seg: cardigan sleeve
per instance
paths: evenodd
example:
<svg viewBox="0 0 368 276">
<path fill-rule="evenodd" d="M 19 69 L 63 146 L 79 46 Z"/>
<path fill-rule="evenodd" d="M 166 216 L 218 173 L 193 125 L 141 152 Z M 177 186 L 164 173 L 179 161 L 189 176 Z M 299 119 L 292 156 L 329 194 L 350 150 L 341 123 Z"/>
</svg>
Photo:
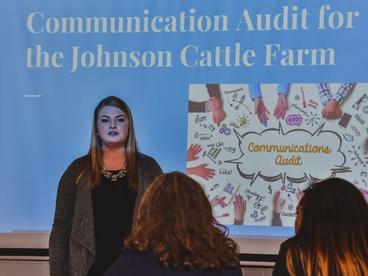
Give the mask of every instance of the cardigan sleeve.
<svg viewBox="0 0 368 276">
<path fill-rule="evenodd" d="M 153 181 L 156 177 L 162 173 L 162 170 L 160 166 L 157 161 L 153 158 L 144 154 L 140 153 L 139 156 L 139 166 L 140 170 L 139 173 L 144 175 L 143 179 L 144 178 L 145 180 L 143 184 L 143 189 L 146 190 L 146 189 Z"/>
<path fill-rule="evenodd" d="M 55 213 L 54 219 L 49 241 L 50 271 L 50 276 L 65 276 L 65 267 L 67 262 L 69 251 L 69 242 L 74 211 L 75 198 L 76 194 L 78 177 L 82 170 L 80 159 L 77 159 L 71 163 L 62 176 L 58 186 Z"/>
</svg>

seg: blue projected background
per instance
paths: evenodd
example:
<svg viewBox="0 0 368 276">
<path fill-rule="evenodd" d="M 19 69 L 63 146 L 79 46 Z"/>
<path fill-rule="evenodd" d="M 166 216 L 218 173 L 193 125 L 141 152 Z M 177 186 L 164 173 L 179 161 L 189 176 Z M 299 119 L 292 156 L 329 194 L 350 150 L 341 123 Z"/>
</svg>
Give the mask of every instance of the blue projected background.
<svg viewBox="0 0 368 276">
<path fill-rule="evenodd" d="M 128 1 L 19 1 L 3 0 L 0 5 L 2 12 L 0 28 L 3 38 L 0 44 L 0 130 L 1 157 L 0 162 L 0 232 L 50 230 L 54 212 L 57 184 L 63 172 L 71 161 L 87 152 L 89 147 L 93 109 L 102 98 L 109 95 L 115 95 L 125 100 L 132 110 L 140 150 L 156 159 L 165 171 L 185 171 L 187 165 L 188 129 L 188 100 L 194 84 L 217 83 L 223 85 L 229 84 L 320 83 L 368 82 L 365 66 L 368 62 L 366 30 L 368 26 L 368 15 L 365 1 L 222 1 L 215 0 L 191 1 L 164 0 L 158 1 L 137 0 L 132 3 Z M 293 231 L 291 227 L 239 226 L 231 228 L 233 233 L 284 236 L 291 235 Z M 367 135 L 367 123 L 358 124 L 361 142 Z M 351 104 L 367 91 L 363 89 L 355 92 Z M 364 189 L 364 183 L 358 178 L 358 184 Z M 362 120 L 367 120 L 367 114 L 362 112 Z"/>
</svg>

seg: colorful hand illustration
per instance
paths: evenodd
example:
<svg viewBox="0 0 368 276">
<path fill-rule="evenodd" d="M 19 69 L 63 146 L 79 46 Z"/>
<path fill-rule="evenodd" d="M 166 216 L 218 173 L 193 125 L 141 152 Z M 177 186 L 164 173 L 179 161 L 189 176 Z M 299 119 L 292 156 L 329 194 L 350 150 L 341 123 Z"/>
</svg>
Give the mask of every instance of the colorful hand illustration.
<svg viewBox="0 0 368 276">
<path fill-rule="evenodd" d="M 280 214 L 282 211 L 285 205 L 286 201 L 285 199 L 281 198 L 281 194 L 280 191 L 277 191 L 274 195 L 272 203 L 273 205 L 273 212 L 277 214 Z"/>
<path fill-rule="evenodd" d="M 285 94 L 281 94 L 279 95 L 278 96 L 277 103 L 274 112 L 274 116 L 278 119 L 282 118 L 283 120 L 288 109 L 288 104 L 287 95 Z"/>
<path fill-rule="evenodd" d="M 189 168 L 188 167 L 186 171 L 188 175 L 195 175 L 203 178 L 206 180 L 208 180 L 214 177 L 216 171 L 213 169 L 206 167 L 209 165 L 207 164 L 203 164 L 193 167 Z"/>
<path fill-rule="evenodd" d="M 214 97 L 210 97 L 207 103 L 208 110 L 213 113 L 212 114 L 213 120 L 216 125 L 219 126 L 222 121 L 226 118 L 226 114 L 224 110 L 223 109 L 223 102 L 221 98 L 216 96 Z"/>
<path fill-rule="evenodd" d="M 220 126 L 221 122 L 226 118 L 226 114 L 224 110 L 222 109 L 218 109 L 220 110 L 213 111 L 212 114 L 213 119 L 214 123 L 218 126 Z"/>
<path fill-rule="evenodd" d="M 219 198 L 217 194 L 213 199 L 210 200 L 210 205 L 211 203 L 212 208 L 218 205 L 219 205 L 223 208 L 227 207 L 226 206 L 225 201 L 224 203 L 225 197 L 223 197 Z"/>
<path fill-rule="evenodd" d="M 365 199 L 367 202 L 368 204 L 368 190 L 366 190 L 361 188 L 359 189 L 365 198 Z"/>
<path fill-rule="evenodd" d="M 244 220 L 244 217 L 246 209 L 246 202 L 243 197 L 243 196 L 238 194 L 235 196 L 235 200 L 233 201 L 234 207 L 234 213 L 235 215 L 234 220 L 234 224 L 243 224 Z"/>
<path fill-rule="evenodd" d="M 255 104 L 254 108 L 255 112 L 255 113 L 258 117 L 259 121 L 264 125 L 267 126 L 267 122 L 269 118 L 268 119 L 268 114 L 270 114 L 264 103 L 263 99 L 260 97 L 259 97 L 254 100 Z"/>
<path fill-rule="evenodd" d="M 223 107 L 223 102 L 221 98 L 216 96 L 212 96 L 214 97 L 210 97 L 207 101 L 207 106 L 209 111 L 211 112 L 216 110 L 224 108 Z"/>
<path fill-rule="evenodd" d="M 342 110 L 340 106 L 336 101 L 332 100 L 330 100 L 324 107 L 322 111 L 322 117 L 326 118 L 327 119 L 339 119 L 342 115 Z"/>
<path fill-rule="evenodd" d="M 198 159 L 198 155 L 201 151 L 202 149 L 201 145 L 197 144 L 191 144 L 188 150 L 187 151 L 187 161 L 193 161 Z"/>
<path fill-rule="evenodd" d="M 296 193 L 297 202 L 299 203 L 303 196 L 304 196 L 304 192 L 302 191 L 298 188 L 297 192 Z"/>
</svg>

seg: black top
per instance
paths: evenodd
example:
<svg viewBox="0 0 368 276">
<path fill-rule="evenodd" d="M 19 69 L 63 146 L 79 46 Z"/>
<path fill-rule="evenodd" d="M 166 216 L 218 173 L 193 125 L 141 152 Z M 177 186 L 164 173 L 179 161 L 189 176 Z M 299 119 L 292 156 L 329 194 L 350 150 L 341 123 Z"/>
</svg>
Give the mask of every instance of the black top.
<svg viewBox="0 0 368 276">
<path fill-rule="evenodd" d="M 116 181 L 113 181 L 101 175 L 101 185 L 93 189 L 92 190 L 92 196 L 95 231 L 96 253 L 96 260 L 88 272 L 88 276 L 101 276 L 116 259 L 119 255 L 124 241 L 127 237 L 131 229 L 135 203 L 137 195 L 138 194 L 130 189 L 128 183 L 128 177 L 124 176 Z M 116 174 L 118 171 L 110 171 Z"/>
<path fill-rule="evenodd" d="M 282 243 L 280 246 L 279 254 L 278 255 L 273 272 L 272 276 L 290 276 L 290 275 L 287 270 L 286 259 L 286 257 L 290 241 L 290 240 L 294 238 L 290 238 Z M 301 273 L 300 276 L 302 276 Z"/>
<path fill-rule="evenodd" d="M 95 232 L 94 217 L 92 204 L 92 193 L 89 187 L 90 183 L 91 172 L 89 168 L 89 156 L 86 155 L 73 161 L 68 167 L 61 178 L 59 183 L 58 188 L 55 212 L 49 243 L 50 266 L 50 276 L 87 275 L 88 271 L 95 260 L 96 251 L 95 242 Z M 137 162 L 138 189 L 135 207 L 135 213 L 144 193 L 156 176 L 163 173 L 158 163 L 151 157 L 138 152 L 136 156 Z M 85 172 L 81 177 L 81 172 Z M 135 218 L 133 214 L 133 223 Z"/>
<path fill-rule="evenodd" d="M 139 276 L 143 275 L 156 276 L 163 276 L 161 275 L 170 276 L 242 276 L 240 265 L 236 267 L 226 268 L 218 270 L 207 271 L 199 270 L 190 270 L 182 267 L 180 268 L 166 268 L 159 264 L 153 252 L 142 252 L 134 250 L 123 250 L 120 256 L 103 276 Z"/>
</svg>

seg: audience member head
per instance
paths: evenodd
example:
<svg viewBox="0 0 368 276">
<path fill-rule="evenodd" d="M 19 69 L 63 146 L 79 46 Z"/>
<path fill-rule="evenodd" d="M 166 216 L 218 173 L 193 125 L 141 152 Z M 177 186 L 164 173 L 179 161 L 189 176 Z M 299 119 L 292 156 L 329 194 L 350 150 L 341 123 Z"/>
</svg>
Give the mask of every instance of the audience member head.
<svg viewBox="0 0 368 276">
<path fill-rule="evenodd" d="M 291 275 L 306 275 L 310 276 L 321 275 L 325 276 L 340 275 L 358 276 L 363 275 L 368 275 L 368 206 L 361 192 L 352 184 L 342 179 L 336 178 L 330 178 L 323 181 L 313 184 L 305 191 L 297 209 L 296 230 L 296 236 L 291 241 L 287 256 L 287 266 L 288 270 Z"/>
<path fill-rule="evenodd" d="M 233 241 L 225 236 L 225 228 L 217 223 L 212 214 L 211 206 L 201 186 L 195 181 L 184 174 L 177 172 L 159 175 L 145 193 L 139 207 L 136 221 L 131 234 L 125 242 L 126 248 L 144 251 L 152 250 L 157 257 L 160 263 L 166 267 L 187 267 L 191 269 L 218 269 L 229 267 L 239 266 L 237 247 Z"/>
</svg>

